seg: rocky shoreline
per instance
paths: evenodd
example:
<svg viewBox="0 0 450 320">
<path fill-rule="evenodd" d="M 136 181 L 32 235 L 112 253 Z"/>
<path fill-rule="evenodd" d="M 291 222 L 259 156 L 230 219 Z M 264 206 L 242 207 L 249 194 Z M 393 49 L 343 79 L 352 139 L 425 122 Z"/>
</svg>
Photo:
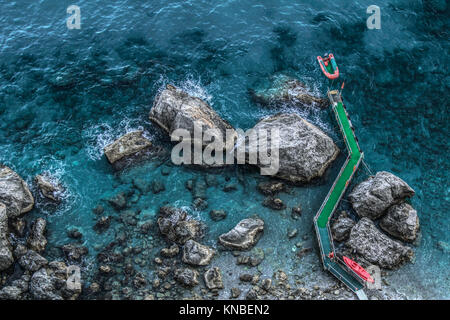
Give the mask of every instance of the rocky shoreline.
<svg viewBox="0 0 450 320">
<path fill-rule="evenodd" d="M 28 225 L 24 216 L 32 210 L 36 196 L 56 205 L 63 200 L 64 187 L 48 174 L 37 175 L 35 181 L 37 193 L 34 197 L 25 181 L 14 170 L 2 165 L 0 171 L 0 299 L 175 299 L 179 298 L 202 299 L 230 298 L 237 299 L 354 299 L 352 293 L 341 284 L 324 276 L 325 286 L 308 286 L 308 277 L 292 279 L 282 270 L 278 270 L 270 276 L 262 274 L 259 268 L 268 252 L 257 244 L 264 235 L 266 224 L 254 211 L 218 237 L 214 246 L 202 242 L 208 229 L 204 223 L 194 217 L 184 208 L 171 205 L 162 206 L 157 213 L 133 209 L 132 204 L 140 195 L 166 193 L 164 181 L 169 172 L 161 171 L 161 180 L 145 181 L 137 177 L 132 180 L 132 187 L 98 203 L 92 210 L 95 220 L 94 231 L 101 235 L 117 223 L 114 239 L 96 254 L 96 269 L 88 279 L 81 279 L 80 287 L 71 285 L 69 266 L 83 267 L 83 258 L 90 252 L 82 242 L 83 235 L 77 228 L 68 230 L 68 237 L 73 240 L 58 248 L 61 259 L 50 261 L 46 259 L 47 240 L 46 236 L 47 222 L 41 216 Z M 411 244 L 417 239 L 419 232 L 419 219 L 416 211 L 407 201 L 416 193 L 404 181 L 390 173 L 382 171 L 354 187 L 348 198 L 356 215 L 342 213 L 333 220 L 331 230 L 340 250 L 364 266 L 375 264 L 385 270 L 395 269 L 414 258 Z M 265 196 L 263 205 L 273 211 L 289 211 L 292 221 L 298 220 L 302 213 L 301 205 L 289 208 L 278 196 L 299 184 L 303 186 L 322 176 L 339 154 L 339 148 L 322 130 L 295 114 L 281 113 L 262 119 L 255 125 L 254 130 L 273 128 L 280 128 L 280 170 L 275 178 L 259 184 L 256 191 Z M 205 102 L 169 84 L 156 98 L 150 113 L 150 119 L 168 133 L 181 128 L 192 132 L 194 121 L 198 121 L 209 129 L 221 131 L 233 128 Z M 119 171 L 148 155 L 159 156 L 168 151 L 148 139 L 142 131 L 132 131 L 104 148 L 106 159 Z M 192 207 L 204 210 L 208 207 L 206 189 L 217 185 L 214 175 L 207 174 L 202 178 L 185 181 L 186 191 L 192 194 Z M 295 99 L 302 105 L 323 105 L 323 101 L 308 94 L 301 84 L 288 80 L 288 88 L 270 97 L 270 103 Z M 233 260 L 235 265 L 245 267 L 245 273 L 240 269 L 237 275 L 224 272 L 215 262 L 222 257 Z M 305 247 L 299 242 L 294 253 L 301 262 L 311 256 L 314 247 Z M 214 222 L 227 219 L 227 212 L 216 207 L 208 213 Z M 222 192 L 236 192 L 237 186 L 227 181 L 223 187 Z M 286 231 L 286 238 L 295 239 L 298 233 L 297 228 L 293 227 Z M 386 298 L 382 292 L 372 290 L 368 295 L 373 298 Z M 235 285 L 229 287 L 227 277 L 236 277 Z M 131 240 L 137 240 L 146 245 L 134 246 Z M 145 272 L 146 268 L 154 270 L 152 278 Z M 302 88 L 301 92 L 293 90 L 292 86 Z M 259 102 L 268 95 L 259 95 Z M 226 143 L 228 149 L 235 147 Z"/>
</svg>

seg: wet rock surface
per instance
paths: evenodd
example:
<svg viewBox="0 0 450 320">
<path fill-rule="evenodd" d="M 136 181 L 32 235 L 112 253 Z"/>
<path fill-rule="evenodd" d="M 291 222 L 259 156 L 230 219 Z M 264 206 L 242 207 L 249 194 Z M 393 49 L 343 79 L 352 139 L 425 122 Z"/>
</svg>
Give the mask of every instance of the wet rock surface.
<svg viewBox="0 0 450 320">
<path fill-rule="evenodd" d="M 53 178 L 47 174 L 42 174 L 35 177 L 35 181 L 39 190 L 43 197 L 44 197 L 53 201 L 58 202 L 60 201 L 64 191 L 62 185 L 54 178 Z"/>
<path fill-rule="evenodd" d="M 402 203 L 391 206 L 387 211 L 386 215 L 382 218 L 380 222 L 380 226 L 384 231 L 393 236 L 401 240 L 411 242 L 415 240 L 417 236 L 419 229 L 419 219 L 416 210 L 410 205 L 406 203 Z"/>
<path fill-rule="evenodd" d="M 31 193 L 27 184 L 18 174 L 8 167 L 0 164 L 0 202 L 6 206 L 6 212 L 9 217 L 16 217 L 30 211 L 33 207 L 34 203 L 34 199 Z"/>
<path fill-rule="evenodd" d="M 223 289 L 224 285 L 222 280 L 222 276 L 221 271 L 218 267 L 214 267 L 207 270 L 204 275 L 204 279 L 206 287 L 211 290 L 216 289 Z"/>
<path fill-rule="evenodd" d="M 0 203 L 0 271 L 8 269 L 12 265 L 14 261 L 11 244 L 9 240 L 8 219 L 6 208 L 5 204 Z"/>
<path fill-rule="evenodd" d="M 390 238 L 379 230 L 371 220 L 367 218 L 361 218 L 358 222 L 352 229 L 350 234 L 349 239 L 346 243 L 348 247 L 354 250 L 360 255 L 368 261 L 381 267 L 391 269 L 395 268 L 401 265 L 402 263 L 410 261 L 413 256 L 413 252 L 412 249 Z"/>
<path fill-rule="evenodd" d="M 143 131 L 136 131 L 130 132 L 126 134 L 104 148 L 104 152 L 109 162 L 112 164 L 116 163 L 118 161 L 128 157 L 133 156 L 151 147 L 152 146 L 152 142 L 143 136 Z"/>
<path fill-rule="evenodd" d="M 181 268 L 183 269 L 179 269 L 175 270 L 175 276 L 174 276 L 177 282 L 178 282 L 182 285 L 188 287 L 193 287 L 199 284 L 199 283 L 198 279 L 199 275 L 198 271 L 188 268 Z"/>
<path fill-rule="evenodd" d="M 204 266 L 209 264 L 215 253 L 215 251 L 209 247 L 192 240 L 188 240 L 185 244 L 183 248 L 183 252 L 182 261 L 185 263 L 196 266 Z"/>
<path fill-rule="evenodd" d="M 30 248 L 35 251 L 40 253 L 44 251 L 47 245 L 47 240 L 45 236 L 46 228 L 47 224 L 46 220 L 42 218 L 37 218 L 32 225 L 30 234 L 27 240 L 27 243 Z"/>
<path fill-rule="evenodd" d="M 219 236 L 219 243 L 225 247 L 230 249 L 239 250 L 246 250 L 252 248 L 258 241 L 264 229 L 264 221 L 259 218 L 248 218 L 240 221 L 233 229 L 226 233 Z"/>
<path fill-rule="evenodd" d="M 187 241 L 191 239 L 197 239 L 201 237 L 202 233 L 203 225 L 198 221 L 190 218 L 184 210 L 182 209 L 171 207 L 162 207 L 159 212 L 159 216 L 157 222 L 161 233 L 166 236 L 169 240 L 173 241 L 179 244 L 183 244 Z"/>
<path fill-rule="evenodd" d="M 391 173 L 384 171 L 380 171 L 374 176 L 357 185 L 352 191 L 348 197 L 351 202 L 354 209 L 360 217 L 367 217 L 371 219 L 376 219 L 384 215 L 389 207 L 402 201 L 406 198 L 414 196 L 415 192 L 406 182 Z"/>
<path fill-rule="evenodd" d="M 322 130 L 295 114 L 284 113 L 271 116 L 266 118 L 257 123 L 253 129 L 256 133 L 261 131 L 270 132 L 273 130 L 279 130 L 279 169 L 276 174 L 277 177 L 295 183 L 301 183 L 308 182 L 315 178 L 322 176 L 325 171 L 328 167 L 337 157 L 339 150 L 331 138 L 326 135 Z M 246 150 L 249 156 L 257 153 L 261 146 L 251 146 Z M 267 142 L 270 153 L 272 140 L 272 139 L 270 133 Z M 259 167 L 263 168 L 268 166 L 268 164 L 257 163 Z"/>
<path fill-rule="evenodd" d="M 333 238 L 334 239 L 338 241 L 343 241 L 347 239 L 351 231 L 356 222 L 349 218 L 347 214 L 343 213 L 341 213 L 337 220 L 331 225 L 331 230 Z"/>
</svg>

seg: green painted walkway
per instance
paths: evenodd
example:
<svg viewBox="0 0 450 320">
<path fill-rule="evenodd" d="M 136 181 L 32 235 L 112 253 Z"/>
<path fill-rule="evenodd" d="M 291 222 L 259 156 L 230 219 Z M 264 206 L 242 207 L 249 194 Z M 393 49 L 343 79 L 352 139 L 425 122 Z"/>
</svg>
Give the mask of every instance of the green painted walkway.
<svg viewBox="0 0 450 320">
<path fill-rule="evenodd" d="M 325 269 L 329 271 L 353 291 L 362 299 L 366 298 L 363 290 L 364 286 L 358 276 L 349 269 L 343 267 L 334 260 L 328 257 L 329 253 L 335 252 L 330 230 L 329 227 L 329 221 L 346 190 L 349 183 L 363 158 L 363 154 L 360 149 L 349 118 L 341 99 L 339 91 L 334 90 L 327 93 L 338 123 L 345 140 L 346 146 L 348 150 L 348 157 L 316 216 L 314 222 L 316 233 L 318 238 L 322 261 Z"/>
</svg>

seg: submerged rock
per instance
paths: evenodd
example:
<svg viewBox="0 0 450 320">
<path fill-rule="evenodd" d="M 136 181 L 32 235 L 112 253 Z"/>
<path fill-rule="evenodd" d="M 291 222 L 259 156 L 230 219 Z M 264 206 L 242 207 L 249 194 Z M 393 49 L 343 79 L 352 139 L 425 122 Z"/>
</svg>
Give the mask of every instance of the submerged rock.
<svg viewBox="0 0 450 320">
<path fill-rule="evenodd" d="M 184 286 L 189 287 L 193 287 L 197 285 L 198 285 L 199 281 L 198 282 L 199 273 L 195 270 L 188 268 L 183 268 L 181 269 L 176 269 L 175 272 L 174 277 L 176 281 Z"/>
<path fill-rule="evenodd" d="M 257 124 L 253 129 L 257 132 L 263 131 L 270 132 L 274 129 L 279 129 L 279 168 L 276 176 L 294 183 L 304 183 L 322 175 L 328 167 L 336 158 L 339 152 L 338 148 L 330 137 L 329 137 L 321 130 L 296 114 L 278 114 L 264 119 Z M 262 146 L 259 146 L 259 141 L 247 149 L 247 157 L 253 154 L 256 155 Z M 267 145 L 273 158 L 275 154 L 271 148 L 272 142 L 270 135 L 267 140 Z M 265 168 L 268 164 L 263 164 L 258 161 L 258 166 Z"/>
<path fill-rule="evenodd" d="M 183 250 L 182 262 L 192 265 L 199 266 L 204 266 L 209 264 L 215 253 L 215 251 L 209 247 L 192 240 L 188 240 L 185 244 Z"/>
<path fill-rule="evenodd" d="M 381 267 L 391 269 L 396 267 L 405 262 L 410 261 L 413 256 L 413 252 L 411 248 L 405 246 L 398 242 L 391 239 L 376 228 L 375 224 L 369 218 L 363 218 L 352 228 L 349 239 L 346 243 L 346 245 L 355 251 L 368 261 Z"/>
<path fill-rule="evenodd" d="M 280 182 L 260 182 L 257 187 L 258 191 L 264 195 L 268 196 L 272 196 L 282 191 L 285 191 L 285 187 L 284 183 Z"/>
<path fill-rule="evenodd" d="M 410 205 L 406 203 L 402 203 L 391 206 L 388 210 L 386 214 L 380 222 L 380 227 L 389 234 L 393 236 L 402 240 L 411 242 L 415 240 L 419 229 L 419 219 L 416 210 Z"/>
<path fill-rule="evenodd" d="M 281 199 L 277 198 L 274 198 L 269 196 L 265 198 L 262 204 L 263 204 L 263 206 L 270 208 L 274 210 L 282 210 L 286 208 L 286 206 Z"/>
<path fill-rule="evenodd" d="M 6 208 L 5 204 L 0 203 L 0 271 L 8 269 L 14 262 L 14 258 L 12 252 L 12 248 L 11 244 L 9 240 L 8 219 Z"/>
<path fill-rule="evenodd" d="M 347 239 L 351 231 L 356 222 L 351 219 L 345 214 L 341 214 L 336 221 L 332 224 L 331 229 L 332 234 L 333 238 L 334 239 L 338 241 L 343 241 Z"/>
<path fill-rule="evenodd" d="M 351 202 L 354 209 L 360 217 L 367 217 L 371 219 L 376 219 L 382 216 L 389 207 L 402 201 L 406 198 L 414 196 L 415 192 L 406 182 L 389 172 L 382 171 L 362 182 L 355 187 L 348 197 Z"/>
<path fill-rule="evenodd" d="M 72 243 L 70 244 L 63 245 L 61 249 L 67 258 L 70 262 L 80 262 L 82 257 L 88 253 L 88 248 L 84 246 L 77 244 Z"/>
<path fill-rule="evenodd" d="M 28 243 L 29 248 L 39 253 L 43 252 L 45 249 L 47 244 L 47 240 L 45 236 L 46 227 L 47 223 L 45 219 L 41 218 L 37 218 L 32 225 L 30 234 L 27 240 L 27 245 Z"/>
<path fill-rule="evenodd" d="M 225 146 L 224 150 L 232 150 L 234 143 L 234 139 L 225 142 L 226 134 L 227 129 L 234 131 L 231 125 L 224 120 L 204 101 L 199 98 L 191 96 L 187 93 L 171 85 L 167 85 L 166 89 L 161 92 L 155 99 L 154 103 L 149 115 L 149 118 L 161 127 L 170 135 L 177 129 L 182 129 L 187 130 L 190 134 L 190 142 L 194 142 L 194 123 L 204 130 L 210 130 L 215 137 L 219 135 L 224 138 Z M 208 143 L 201 141 L 201 145 L 206 146 Z M 202 165 L 206 165 L 204 162 Z"/>
<path fill-rule="evenodd" d="M 61 200 L 61 196 L 63 192 L 63 188 L 59 182 L 55 181 L 47 175 L 38 175 L 35 177 L 35 181 L 41 193 L 44 197 L 53 201 L 58 202 Z"/>
<path fill-rule="evenodd" d="M 222 220 L 226 218 L 227 214 L 224 210 L 211 210 L 209 214 L 212 220 L 214 221 L 218 221 Z"/>
<path fill-rule="evenodd" d="M 33 208 L 34 203 L 34 199 L 26 183 L 18 174 L 8 167 L 0 164 L 0 200 L 6 207 L 6 212 L 9 217 L 16 217 L 21 215 L 29 211 Z"/>
<path fill-rule="evenodd" d="M 231 249 L 241 250 L 245 250 L 249 249 L 255 245 L 258 241 L 264 229 L 264 221 L 259 218 L 248 218 L 240 221 L 233 229 L 219 237 L 219 243 L 225 247 Z"/>
<path fill-rule="evenodd" d="M 321 98 L 311 93 L 305 84 L 294 78 L 289 77 L 285 75 L 279 75 L 274 77 L 270 88 L 265 90 L 250 90 L 250 95 L 254 101 L 263 105 L 268 105 L 275 106 L 280 105 L 309 106 L 315 106 L 323 108 L 327 107 L 329 103 L 327 99 Z"/>
<path fill-rule="evenodd" d="M 218 267 L 214 267 L 207 270 L 204 275 L 205 284 L 207 288 L 211 290 L 216 289 L 223 289 L 224 285 L 223 284 L 222 278 L 221 271 Z"/>
<path fill-rule="evenodd" d="M 157 222 L 161 233 L 166 236 L 169 240 L 173 241 L 179 244 L 183 244 L 187 241 L 191 239 L 195 239 L 199 238 L 202 234 L 203 225 L 199 221 L 192 219 L 190 219 L 185 211 L 179 208 L 169 207 L 161 207 L 159 212 L 159 216 Z"/>
<path fill-rule="evenodd" d="M 151 147 L 152 145 L 151 141 L 145 138 L 141 129 L 137 131 L 129 132 L 104 148 L 104 152 L 109 162 L 112 164 L 120 160 L 131 156 L 136 155 L 140 152 Z"/>
</svg>

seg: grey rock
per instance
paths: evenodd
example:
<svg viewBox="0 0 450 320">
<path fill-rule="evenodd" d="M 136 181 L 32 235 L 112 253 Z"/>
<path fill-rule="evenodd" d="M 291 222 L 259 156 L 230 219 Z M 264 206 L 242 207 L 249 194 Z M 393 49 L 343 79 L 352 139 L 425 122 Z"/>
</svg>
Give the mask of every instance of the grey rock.
<svg viewBox="0 0 450 320">
<path fill-rule="evenodd" d="M 233 229 L 226 233 L 219 236 L 219 243 L 225 247 L 231 249 L 241 250 L 245 250 L 249 249 L 255 245 L 258 241 L 264 229 L 264 221 L 259 218 L 248 218 L 240 221 Z"/>
<path fill-rule="evenodd" d="M 199 281 L 198 282 L 199 273 L 195 270 L 188 268 L 183 268 L 181 269 L 176 269 L 175 272 L 174 277 L 176 281 L 184 286 L 189 287 L 193 287 L 197 285 L 198 285 Z"/>
<path fill-rule="evenodd" d="M 104 152 L 109 162 L 112 164 L 122 159 L 135 155 L 140 152 L 151 147 L 152 145 L 151 141 L 150 141 L 143 136 L 143 131 L 139 130 L 137 131 L 129 132 L 104 148 Z"/>
<path fill-rule="evenodd" d="M 262 204 L 264 206 L 274 210 L 282 210 L 286 208 L 286 206 L 281 199 L 277 198 L 274 198 L 270 196 L 265 198 Z"/>
<path fill-rule="evenodd" d="M 234 298 L 238 298 L 241 294 L 241 289 L 234 287 L 235 288 L 231 288 L 230 293 L 230 297 L 236 299 Z"/>
<path fill-rule="evenodd" d="M 36 252 L 32 250 L 28 250 L 25 254 L 20 257 L 18 261 L 21 267 L 29 271 L 34 272 L 47 265 L 48 264 L 48 260 L 43 257 Z"/>
<path fill-rule="evenodd" d="M 211 210 L 209 214 L 212 220 L 214 221 L 218 221 L 222 220 L 226 218 L 227 214 L 224 210 Z"/>
<path fill-rule="evenodd" d="M 216 289 L 223 289 L 223 286 L 224 287 L 222 278 L 221 271 L 218 267 L 214 267 L 207 270 L 204 275 L 204 279 L 206 287 L 211 290 Z"/>
<path fill-rule="evenodd" d="M 64 191 L 62 185 L 54 178 L 53 178 L 46 174 L 42 174 L 35 177 L 35 181 L 42 195 L 46 198 L 56 202 L 59 202 Z"/>
<path fill-rule="evenodd" d="M 250 93 L 252 100 L 263 105 L 270 106 L 280 106 L 285 105 L 301 107 L 309 107 L 311 106 L 323 108 L 327 107 L 329 103 L 327 99 L 319 97 L 312 93 L 310 89 L 305 84 L 294 78 L 282 74 L 278 74 L 271 79 L 270 88 L 262 88 L 255 90 L 250 90 Z"/>
<path fill-rule="evenodd" d="M 6 212 L 9 217 L 16 217 L 21 215 L 29 211 L 33 208 L 34 203 L 34 199 L 26 183 L 18 174 L 8 167 L 0 164 L 0 202 L 6 206 Z"/>
<path fill-rule="evenodd" d="M 285 191 L 285 187 L 284 183 L 280 182 L 276 182 L 270 181 L 272 182 L 263 182 L 259 183 L 257 187 L 258 191 L 264 195 L 268 196 L 272 196 L 280 192 Z"/>
<path fill-rule="evenodd" d="M 416 210 L 410 205 L 406 203 L 401 203 L 392 206 L 388 209 L 386 214 L 380 222 L 380 227 L 389 234 L 401 240 L 411 242 L 415 240 L 417 236 L 420 227 L 418 215 Z"/>
<path fill-rule="evenodd" d="M 12 252 L 12 247 L 9 238 L 8 219 L 6 206 L 0 202 L 0 272 L 7 269 L 14 263 L 14 258 Z"/>
<path fill-rule="evenodd" d="M 185 263 L 196 266 L 204 266 L 209 264 L 215 253 L 215 251 L 209 247 L 201 244 L 193 240 L 188 240 L 185 244 L 183 248 L 183 252 L 182 261 Z"/>
<path fill-rule="evenodd" d="M 413 189 L 405 182 L 401 179 L 389 172 L 382 171 L 377 173 L 374 177 L 371 177 L 356 186 L 348 197 L 351 202 L 354 209 L 360 217 L 367 217 L 371 219 L 376 219 L 382 216 L 390 206 L 401 202 L 408 197 L 412 197 L 415 193 Z"/>
<path fill-rule="evenodd" d="M 295 183 L 301 183 L 308 182 L 317 177 L 321 177 L 328 167 L 337 157 L 339 150 L 331 138 L 326 135 L 322 130 L 308 122 L 296 114 L 290 114 L 284 113 L 268 117 L 257 123 L 253 130 L 257 132 L 263 131 L 270 132 L 274 129 L 279 129 L 279 168 L 275 175 L 280 178 Z M 256 156 L 262 147 L 259 142 L 252 144 L 246 148 L 247 157 Z M 274 157 L 274 152 L 271 148 L 272 143 L 272 139 L 269 134 L 267 141 L 268 150 Z M 268 167 L 268 165 L 262 163 L 258 160 L 258 166 L 262 168 Z"/>
<path fill-rule="evenodd" d="M 45 249 L 47 244 L 47 240 L 45 236 L 46 227 L 47 223 L 45 219 L 41 218 L 37 218 L 33 223 L 31 228 L 31 232 L 27 240 L 27 245 L 28 243 L 29 248 L 39 253 L 43 252 Z"/>
<path fill-rule="evenodd" d="M 202 236 L 203 225 L 198 221 L 190 218 L 185 211 L 179 208 L 169 207 L 161 207 L 159 212 L 159 216 L 157 222 L 161 233 L 166 236 L 169 240 L 173 241 L 179 244 L 183 244 L 190 239 L 196 239 Z"/>
<path fill-rule="evenodd" d="M 82 257 L 87 254 L 88 254 L 88 248 L 84 246 L 77 244 L 72 243 L 70 244 L 63 245 L 61 249 L 66 256 L 69 261 L 72 262 L 80 262 Z"/>
<path fill-rule="evenodd" d="M 161 251 L 161 256 L 168 258 L 176 257 L 175 256 L 179 254 L 179 249 L 178 245 L 174 244 L 168 248 L 163 248 Z"/>
<path fill-rule="evenodd" d="M 42 268 L 36 272 L 32 275 L 30 283 L 29 290 L 34 299 L 43 300 L 62 300 L 63 298 L 57 292 L 54 282 L 55 282 L 53 278 L 46 268 Z"/>
<path fill-rule="evenodd" d="M 204 101 L 196 97 L 191 96 L 187 93 L 171 85 L 167 85 L 166 89 L 161 92 L 155 99 L 154 103 L 149 115 L 149 118 L 165 130 L 168 134 L 172 134 L 174 130 L 181 129 L 187 130 L 190 134 L 192 143 L 194 140 L 194 126 L 200 127 L 204 130 L 209 130 L 215 138 L 221 135 L 225 140 L 227 128 L 234 131 L 231 125 L 225 121 Z M 234 139 L 230 139 L 225 142 L 225 150 L 232 150 L 234 145 Z M 201 141 L 202 146 L 206 146 L 207 142 Z M 206 166 L 217 166 L 215 164 Z M 206 165 L 204 162 L 200 165 Z"/>
<path fill-rule="evenodd" d="M 341 214 L 336 221 L 332 224 L 331 229 L 332 234 L 333 238 L 334 239 L 338 241 L 343 241 L 347 239 L 349 235 L 351 230 L 355 224 L 355 221 L 354 221 L 346 216 Z"/>
<path fill-rule="evenodd" d="M 386 235 L 377 229 L 374 223 L 369 218 L 361 218 L 358 222 L 352 229 L 350 234 L 349 239 L 346 243 L 348 247 L 354 250 L 365 259 L 370 262 L 384 268 L 392 269 L 400 265 L 405 262 L 410 261 L 413 256 L 413 252 L 411 248 L 407 247 L 396 241 L 391 239 Z"/>
</svg>

